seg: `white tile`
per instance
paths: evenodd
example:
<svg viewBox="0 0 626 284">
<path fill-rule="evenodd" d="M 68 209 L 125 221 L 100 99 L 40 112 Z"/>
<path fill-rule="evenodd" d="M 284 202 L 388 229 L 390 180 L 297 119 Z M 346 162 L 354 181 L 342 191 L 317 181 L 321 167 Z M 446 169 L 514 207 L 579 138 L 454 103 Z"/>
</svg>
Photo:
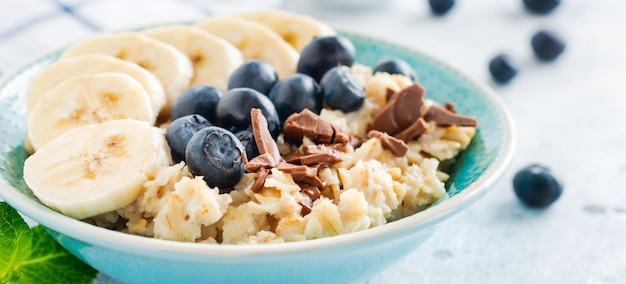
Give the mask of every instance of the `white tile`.
<svg viewBox="0 0 626 284">
<path fill-rule="evenodd" d="M 50 14 L 58 11 L 57 5 L 50 1 L 38 0 L 0 0 L 0 33 L 7 31 L 17 25 L 22 25 L 30 21 L 35 18 Z"/>
</svg>

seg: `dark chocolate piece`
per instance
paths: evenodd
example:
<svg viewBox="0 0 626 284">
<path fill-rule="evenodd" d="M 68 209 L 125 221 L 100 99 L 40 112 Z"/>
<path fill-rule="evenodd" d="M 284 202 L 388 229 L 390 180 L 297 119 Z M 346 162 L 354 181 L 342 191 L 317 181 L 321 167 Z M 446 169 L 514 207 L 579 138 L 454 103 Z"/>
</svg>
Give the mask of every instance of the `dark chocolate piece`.
<svg viewBox="0 0 626 284">
<path fill-rule="evenodd" d="M 401 132 L 395 135 L 394 137 L 401 140 L 405 142 L 408 142 L 418 137 L 426 131 L 428 126 L 424 119 L 420 117 L 410 126 Z"/>
<path fill-rule="evenodd" d="M 408 150 L 408 146 L 401 140 L 388 135 L 388 134 L 375 130 L 370 130 L 367 135 L 368 138 L 376 138 L 380 139 L 384 148 L 388 150 L 393 154 L 398 157 L 402 157 L 406 154 Z"/>
<path fill-rule="evenodd" d="M 253 185 L 251 189 L 254 193 L 260 193 L 262 190 L 264 186 L 264 183 L 268 175 L 269 171 L 263 168 L 261 168 L 260 172 L 259 170 L 259 175 L 255 180 Z"/>
<path fill-rule="evenodd" d="M 425 121 L 435 121 L 438 126 L 446 127 L 451 126 L 469 126 L 476 127 L 478 124 L 476 119 L 472 117 L 456 114 L 449 111 L 442 107 L 436 105 L 432 105 L 428 110 L 424 116 Z"/>
<path fill-rule="evenodd" d="M 262 113 L 260 109 L 253 108 L 250 113 L 251 117 L 251 122 L 255 141 L 260 154 L 262 155 L 267 153 L 271 155 L 274 159 L 274 161 L 278 162 L 282 159 L 276 143 L 269 132 L 267 120 Z"/>
<path fill-rule="evenodd" d="M 295 113 L 288 117 L 283 126 L 283 132 L 285 140 L 289 143 L 297 145 L 301 145 L 304 135 L 317 144 L 347 143 L 349 140 L 349 136 L 332 124 L 322 119 L 317 115 L 307 109 L 305 109 L 299 113 Z"/>
<path fill-rule="evenodd" d="M 412 125 L 417 118 L 421 117 L 426 108 L 423 101 L 425 90 L 422 86 L 417 83 L 415 83 L 392 96 L 391 100 L 387 104 L 375 117 L 370 128 L 372 130 L 376 130 L 387 133 L 390 135 L 395 135 Z"/>
</svg>

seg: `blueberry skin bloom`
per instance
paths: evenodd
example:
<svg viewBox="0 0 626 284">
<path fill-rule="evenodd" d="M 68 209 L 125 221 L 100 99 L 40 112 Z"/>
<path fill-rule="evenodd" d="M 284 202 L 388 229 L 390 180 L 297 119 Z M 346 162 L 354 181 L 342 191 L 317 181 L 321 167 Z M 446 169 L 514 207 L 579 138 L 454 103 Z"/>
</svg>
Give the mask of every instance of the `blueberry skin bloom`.
<svg viewBox="0 0 626 284">
<path fill-rule="evenodd" d="M 537 58 L 543 61 L 551 61 L 557 58 L 565 49 L 565 44 L 563 40 L 555 33 L 550 31 L 542 30 L 533 35 L 531 41 L 531 45 L 534 52 Z"/>
<path fill-rule="evenodd" d="M 518 198 L 525 204 L 530 207 L 539 208 L 543 208 L 547 207 L 553 203 L 559 198 L 563 191 L 562 186 L 558 180 L 554 177 L 548 168 L 540 165 L 531 165 L 522 169 L 515 174 L 513 181 L 513 185 L 514 191 Z"/>
<path fill-rule="evenodd" d="M 517 67 L 515 65 L 507 55 L 498 55 L 491 60 L 489 64 L 489 69 L 490 73 L 495 81 L 501 84 L 505 84 L 509 82 L 517 75 L 518 71 Z"/>
<path fill-rule="evenodd" d="M 229 89 L 240 88 L 251 88 L 267 96 L 274 84 L 278 81 L 278 77 L 277 73 L 272 65 L 262 60 L 249 60 L 240 65 L 231 75 L 229 79 L 228 86 Z"/>
<path fill-rule="evenodd" d="M 385 72 L 391 74 L 399 74 L 405 76 L 409 78 L 415 83 L 417 75 L 416 77 L 415 71 L 411 68 L 409 64 L 402 60 L 395 58 L 391 58 L 387 59 L 382 59 L 374 68 L 373 72 Z"/>
<path fill-rule="evenodd" d="M 172 121 L 183 116 L 193 114 L 199 114 L 214 124 L 216 120 L 216 108 L 220 98 L 222 97 L 223 93 L 211 85 L 196 85 L 186 90 L 174 103 L 171 110 L 170 117 Z"/>
<path fill-rule="evenodd" d="M 203 129 L 199 131 L 192 137 L 187 146 L 185 156 L 189 170 L 195 176 L 202 176 L 209 187 L 217 187 L 222 191 L 231 189 L 240 181 L 243 176 L 244 172 L 242 156 L 245 151 L 244 147 L 237 138 L 231 132 L 219 127 L 212 126 Z"/>
<path fill-rule="evenodd" d="M 560 0 L 523 0 L 523 2 L 527 10 L 539 14 L 546 14 L 551 12 L 560 4 Z"/>
<path fill-rule="evenodd" d="M 344 66 L 336 66 L 328 71 L 321 80 L 320 84 L 322 91 L 324 101 L 330 108 L 340 110 L 346 113 L 358 110 L 364 102 L 365 98 L 365 91 L 363 87 L 350 72 L 348 67 Z"/>
<path fill-rule="evenodd" d="M 302 51 L 297 66 L 297 72 L 309 75 L 319 83 L 325 73 L 330 69 L 339 65 L 352 66 L 355 60 L 356 54 L 356 50 L 351 41 L 344 37 L 340 36 L 327 36 L 323 37 L 319 37 L 311 41 Z"/>
<path fill-rule="evenodd" d="M 212 125 L 208 120 L 201 116 L 196 114 L 191 115 L 187 115 L 179 118 L 173 121 L 166 132 L 165 138 L 170 148 L 173 160 L 177 163 L 185 159 L 185 152 L 187 144 L 195 133 L 204 128 Z"/>
<path fill-rule="evenodd" d="M 432 12 L 436 15 L 443 15 L 447 13 L 454 5 L 455 4 L 455 0 L 429 0 L 429 4 Z"/>
</svg>

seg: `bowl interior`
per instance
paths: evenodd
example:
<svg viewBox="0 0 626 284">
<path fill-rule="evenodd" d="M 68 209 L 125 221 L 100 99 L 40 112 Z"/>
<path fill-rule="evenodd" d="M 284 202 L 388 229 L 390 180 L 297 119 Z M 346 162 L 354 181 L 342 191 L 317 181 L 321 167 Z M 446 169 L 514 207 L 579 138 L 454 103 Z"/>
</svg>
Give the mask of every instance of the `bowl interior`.
<svg viewBox="0 0 626 284">
<path fill-rule="evenodd" d="M 382 40 L 350 32 L 341 32 L 352 41 L 357 49 L 357 62 L 373 67 L 383 57 L 396 57 L 407 61 L 417 72 L 420 81 L 427 89 L 426 97 L 441 103 L 449 101 L 455 104 L 459 113 L 476 117 L 479 123 L 479 127 L 475 137 L 467 150 L 458 157 L 456 163 L 450 170 L 451 178 L 446 186 L 450 199 L 466 190 L 485 191 L 484 185 L 477 185 L 486 172 L 496 175 L 502 174 L 499 169 L 509 163 L 513 139 L 513 131 L 509 117 L 499 101 L 490 90 L 443 62 L 426 54 Z M 24 198 L 32 200 L 28 205 L 52 213 L 53 211 L 41 205 L 23 180 L 22 173 L 23 164 L 27 155 L 22 145 L 26 132 L 27 117 L 24 94 L 30 79 L 41 68 L 55 61 L 62 51 L 57 51 L 43 57 L 24 67 L 8 77 L 0 85 L 0 196 L 13 204 L 17 203 L 16 198 L 21 199 L 20 206 L 16 206 L 19 211 L 33 212 L 19 207 L 24 205 Z M 42 216 L 28 216 L 54 229 L 54 224 L 47 224 Z M 18 197 L 12 192 L 22 193 Z M 436 202 L 439 204 L 448 202 Z"/>
</svg>

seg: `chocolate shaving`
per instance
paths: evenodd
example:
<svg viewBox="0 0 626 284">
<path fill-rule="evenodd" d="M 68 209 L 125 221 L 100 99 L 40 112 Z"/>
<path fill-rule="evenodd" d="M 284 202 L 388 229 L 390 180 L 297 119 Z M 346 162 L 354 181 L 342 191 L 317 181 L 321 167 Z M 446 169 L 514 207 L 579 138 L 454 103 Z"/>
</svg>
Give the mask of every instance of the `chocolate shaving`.
<svg viewBox="0 0 626 284">
<path fill-rule="evenodd" d="M 388 103 L 395 97 L 393 96 L 399 92 L 397 92 L 391 89 L 387 88 L 386 91 L 386 102 Z"/>
<path fill-rule="evenodd" d="M 310 167 L 303 165 L 296 165 L 283 163 L 275 167 L 279 170 L 291 174 L 294 181 L 299 184 L 303 183 L 321 188 L 325 187 L 323 183 L 317 176 L 318 172 L 318 167 Z"/>
<path fill-rule="evenodd" d="M 425 106 L 423 101 L 425 90 L 422 86 L 415 82 L 414 84 L 404 89 L 392 96 L 390 101 L 387 104 L 375 117 L 370 127 L 371 130 L 376 130 L 387 133 L 390 135 L 394 135 L 399 133 L 413 124 L 422 115 L 425 110 Z"/>
<path fill-rule="evenodd" d="M 277 166 L 278 162 L 274 160 L 274 157 L 269 153 L 264 153 L 254 158 L 244 165 L 244 169 L 248 172 L 257 172 L 262 169 L 267 169 L 272 168 Z"/>
<path fill-rule="evenodd" d="M 476 127 L 478 124 L 474 118 L 467 116 L 456 114 L 447 110 L 444 108 L 436 105 L 432 105 L 428 110 L 424 116 L 425 121 L 436 121 L 437 126 L 441 126 L 446 127 L 455 125 L 458 126 L 469 126 Z"/>
<path fill-rule="evenodd" d="M 451 102 L 445 102 L 444 106 L 443 107 L 447 110 L 453 113 L 457 113 L 455 105 Z"/>
<path fill-rule="evenodd" d="M 294 163 L 302 165 L 312 166 L 317 164 L 318 165 L 327 167 L 342 161 L 342 159 L 336 155 L 329 153 L 317 153 L 311 154 L 301 156 L 294 160 Z"/>
<path fill-rule="evenodd" d="M 302 206 L 300 214 L 303 216 L 305 216 L 309 214 L 312 210 L 311 205 L 300 202 L 298 203 Z"/>
<path fill-rule="evenodd" d="M 349 140 L 349 136 L 332 124 L 322 119 L 317 115 L 307 109 L 305 109 L 299 113 L 295 113 L 288 117 L 284 124 L 283 128 L 284 140 L 292 144 L 300 145 L 304 136 L 307 137 L 317 144 L 347 143 Z"/>
<path fill-rule="evenodd" d="M 262 190 L 264 186 L 264 183 L 269 173 L 269 171 L 263 168 L 259 171 L 259 174 L 257 178 L 256 178 L 252 187 L 251 190 L 252 191 L 256 193 L 260 193 Z"/>
<path fill-rule="evenodd" d="M 267 121 L 260 109 L 253 108 L 250 113 L 251 117 L 251 122 L 253 131 L 254 139 L 260 154 L 270 154 L 274 159 L 274 161 L 278 162 L 282 159 L 276 143 L 272 137 L 269 131 Z"/>
<path fill-rule="evenodd" d="M 393 154 L 398 157 L 402 157 L 406 154 L 408 150 L 408 146 L 401 140 L 388 135 L 388 134 L 375 130 L 370 130 L 367 135 L 368 138 L 376 138 L 380 139 L 384 148 L 388 150 Z"/>
<path fill-rule="evenodd" d="M 408 143 L 410 141 L 417 137 L 418 137 L 426 131 L 428 126 L 424 119 L 420 117 L 410 126 L 401 132 L 395 135 L 394 137 Z"/>
<path fill-rule="evenodd" d="M 301 187 L 301 192 L 307 195 L 311 199 L 311 203 L 320 198 L 321 194 L 321 193 L 318 187 L 307 185 L 305 185 Z"/>
</svg>

